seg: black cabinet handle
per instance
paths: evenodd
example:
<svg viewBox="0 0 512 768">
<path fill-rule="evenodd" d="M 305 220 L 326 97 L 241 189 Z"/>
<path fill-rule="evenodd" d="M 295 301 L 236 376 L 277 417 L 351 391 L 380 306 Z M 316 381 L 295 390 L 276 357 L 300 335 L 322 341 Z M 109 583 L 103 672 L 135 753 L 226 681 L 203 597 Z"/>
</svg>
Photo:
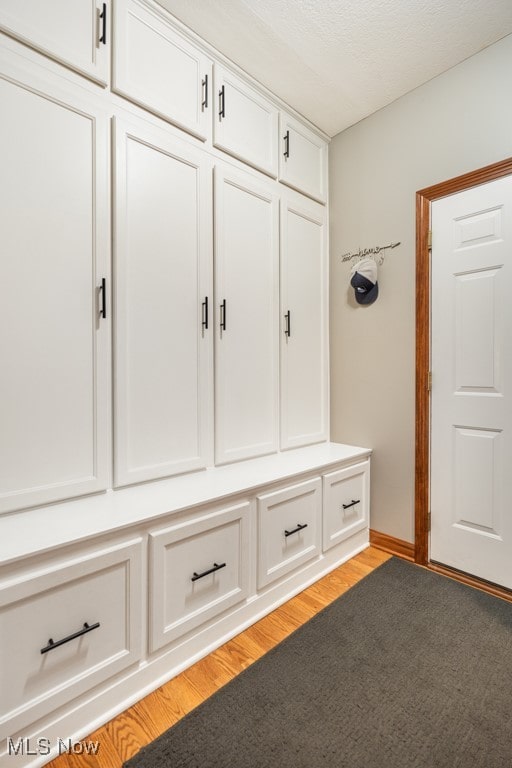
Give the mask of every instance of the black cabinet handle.
<svg viewBox="0 0 512 768">
<path fill-rule="evenodd" d="M 204 80 L 202 80 L 202 85 L 204 96 L 204 98 L 201 105 L 203 110 L 208 108 L 208 74 L 205 74 Z"/>
<path fill-rule="evenodd" d="M 346 504 L 342 504 L 343 508 L 343 509 L 347 509 L 361 502 L 359 501 L 361 500 L 352 500 L 351 503 Z"/>
<path fill-rule="evenodd" d="M 285 150 L 283 154 L 285 158 L 289 158 L 290 135 L 290 132 L 288 129 L 284 137 L 285 146 Z"/>
<path fill-rule="evenodd" d="M 87 633 L 91 631 L 100 627 L 99 621 L 94 624 L 90 625 L 86 622 L 84 624 L 82 629 L 60 640 L 54 642 L 52 638 L 48 639 L 48 645 L 41 649 L 40 652 L 42 654 L 46 653 Z"/>
<path fill-rule="evenodd" d="M 291 335 L 291 327 L 290 312 L 289 309 L 285 315 L 284 314 L 285 320 L 285 330 L 284 332 L 286 336 L 290 337 Z"/>
<path fill-rule="evenodd" d="M 201 573 L 194 572 L 192 578 L 191 576 L 191 581 L 194 582 L 223 568 L 226 567 L 226 563 L 222 563 L 220 564 L 214 563 L 213 567 Z"/>
<path fill-rule="evenodd" d="M 221 314 L 220 325 L 220 329 L 224 331 L 226 330 L 226 300 L 224 299 L 221 304 L 220 307 Z"/>
<path fill-rule="evenodd" d="M 99 310 L 100 317 L 104 319 L 106 318 L 106 279 L 102 277 L 101 284 L 99 289 L 101 296 L 101 302 Z"/>
<path fill-rule="evenodd" d="M 309 526 L 307 525 L 309 524 L 302 524 L 302 525 L 298 523 L 296 528 L 290 531 L 286 530 L 284 532 L 285 537 L 287 537 L 296 533 L 299 532 Z"/>
<path fill-rule="evenodd" d="M 223 85 L 219 92 L 219 119 L 221 119 L 225 117 L 225 86 Z"/>
<path fill-rule="evenodd" d="M 207 295 L 202 303 L 202 328 L 205 330 L 209 329 L 208 328 L 209 315 L 208 302 L 208 297 Z"/>
<path fill-rule="evenodd" d="M 102 22 L 102 33 L 99 39 L 99 43 L 106 44 L 107 40 L 106 35 L 107 37 L 107 12 L 106 3 L 103 3 L 102 7 L 102 11 L 99 15 L 99 18 Z"/>
</svg>

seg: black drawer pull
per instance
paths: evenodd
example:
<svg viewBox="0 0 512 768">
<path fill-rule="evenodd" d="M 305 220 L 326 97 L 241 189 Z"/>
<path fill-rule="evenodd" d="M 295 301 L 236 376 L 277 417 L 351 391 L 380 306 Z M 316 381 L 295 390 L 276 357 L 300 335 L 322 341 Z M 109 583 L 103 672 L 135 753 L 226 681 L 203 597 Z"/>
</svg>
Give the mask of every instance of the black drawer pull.
<svg viewBox="0 0 512 768">
<path fill-rule="evenodd" d="M 219 91 L 219 120 L 223 118 L 225 118 L 225 86 L 223 85 L 221 89 Z"/>
<path fill-rule="evenodd" d="M 203 110 L 208 108 L 208 74 L 205 74 L 204 80 L 202 80 L 202 86 L 204 94 L 204 99 L 202 102 L 201 106 Z"/>
<path fill-rule="evenodd" d="M 99 19 L 102 20 L 102 33 L 99 39 L 99 43 L 106 44 L 107 40 L 107 12 L 106 3 L 103 3 L 102 7 L 102 11 L 99 15 Z"/>
<path fill-rule="evenodd" d="M 107 300 L 106 293 L 106 279 L 102 277 L 101 282 L 101 286 L 100 284 L 99 289 L 101 296 L 101 305 L 99 310 L 99 314 L 104 320 L 106 317 L 106 304 Z"/>
<path fill-rule="evenodd" d="M 58 641 L 54 641 L 51 637 L 48 642 L 48 645 L 40 650 L 41 654 L 46 653 L 58 647 L 83 635 L 91 631 L 100 627 L 99 621 L 94 624 L 90 625 L 86 622 L 85 622 L 82 629 Z"/>
<path fill-rule="evenodd" d="M 352 502 L 348 504 L 342 504 L 343 508 L 343 509 L 347 509 L 361 502 L 359 501 L 361 500 L 352 500 Z"/>
<path fill-rule="evenodd" d="M 226 300 L 224 299 L 221 304 L 220 307 L 221 314 L 220 317 L 220 328 L 222 331 L 226 331 Z"/>
<path fill-rule="evenodd" d="M 204 302 L 202 302 L 202 327 L 205 331 L 206 330 L 208 329 L 209 312 L 208 311 L 208 296 L 206 296 L 204 300 Z"/>
<path fill-rule="evenodd" d="M 191 577 L 191 581 L 194 582 L 223 568 L 226 567 L 226 563 L 222 563 L 220 564 L 214 563 L 213 567 L 201 573 L 194 572 L 193 576 Z"/>
<path fill-rule="evenodd" d="M 285 537 L 287 537 L 296 533 L 308 527 L 308 524 L 302 524 L 302 525 L 298 523 L 296 528 L 290 531 L 286 530 L 284 532 Z"/>
<path fill-rule="evenodd" d="M 291 335 L 291 322 L 290 311 L 289 309 L 285 315 L 284 314 L 285 322 L 285 327 L 284 334 L 288 337 L 292 336 Z"/>
<path fill-rule="evenodd" d="M 285 158 L 289 158 L 290 132 L 288 129 L 285 135 L 284 134 L 285 149 L 283 154 Z"/>
</svg>

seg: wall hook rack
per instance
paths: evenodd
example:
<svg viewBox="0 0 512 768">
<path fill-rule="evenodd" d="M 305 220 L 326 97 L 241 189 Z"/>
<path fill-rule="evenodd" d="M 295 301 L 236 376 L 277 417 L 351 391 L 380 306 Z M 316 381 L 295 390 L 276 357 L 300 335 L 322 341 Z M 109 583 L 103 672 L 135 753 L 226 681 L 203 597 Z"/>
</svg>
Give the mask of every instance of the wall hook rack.
<svg viewBox="0 0 512 768">
<path fill-rule="evenodd" d="M 373 258 L 380 267 L 384 262 L 385 251 L 395 248 L 401 244 L 400 240 L 383 246 L 376 246 L 364 249 L 360 248 L 354 252 L 349 252 L 342 254 L 341 258 L 342 262 L 350 261 L 354 259 L 360 260 L 364 258 Z"/>
</svg>

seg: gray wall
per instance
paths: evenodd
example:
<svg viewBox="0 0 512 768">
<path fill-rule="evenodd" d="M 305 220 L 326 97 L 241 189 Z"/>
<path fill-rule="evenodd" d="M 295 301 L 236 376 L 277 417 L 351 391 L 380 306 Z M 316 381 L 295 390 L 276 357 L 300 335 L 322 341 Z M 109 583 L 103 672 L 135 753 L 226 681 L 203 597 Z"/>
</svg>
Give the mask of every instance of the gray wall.
<svg viewBox="0 0 512 768">
<path fill-rule="evenodd" d="M 331 287 L 331 439 L 373 448 L 374 454 L 372 468 L 372 529 L 412 542 L 414 536 L 415 337 L 415 191 L 512 156 L 512 36 L 507 37 L 333 138 L 330 147 Z M 402 245 L 385 254 L 383 265 L 379 267 L 379 299 L 371 306 L 361 307 L 354 302 L 352 289 L 348 288 L 351 263 L 340 260 L 343 253 L 400 240 Z"/>
</svg>

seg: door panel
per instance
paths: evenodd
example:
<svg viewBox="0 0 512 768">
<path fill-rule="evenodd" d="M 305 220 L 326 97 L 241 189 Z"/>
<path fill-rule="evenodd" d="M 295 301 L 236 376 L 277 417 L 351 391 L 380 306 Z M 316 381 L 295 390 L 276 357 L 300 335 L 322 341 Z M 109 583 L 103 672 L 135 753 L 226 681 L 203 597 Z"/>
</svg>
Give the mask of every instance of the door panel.
<svg viewBox="0 0 512 768">
<path fill-rule="evenodd" d="M 215 410 L 215 455 L 218 464 L 271 453 L 277 450 L 278 418 L 278 247 L 278 201 L 270 185 L 261 184 L 251 176 L 215 167 L 215 216 L 216 248 L 215 253 L 216 325 Z"/>
<path fill-rule="evenodd" d="M 206 466 L 210 439 L 210 409 L 211 331 L 204 325 L 207 296 L 211 301 L 211 171 L 207 156 L 187 149 L 167 135 L 142 123 L 126 124 L 116 120 L 115 251 L 116 279 L 115 370 L 115 436 L 116 484 L 125 484 L 169 475 Z"/>
<path fill-rule="evenodd" d="M 512 504 L 512 480 L 507 467 L 512 466 L 512 406 L 510 390 L 512 378 L 512 312 L 509 298 L 512 290 L 512 177 L 505 178 L 435 201 L 432 207 L 433 250 L 432 255 L 432 423 L 431 446 L 431 559 L 507 587 L 512 587 L 512 516 L 509 511 Z"/>
</svg>

